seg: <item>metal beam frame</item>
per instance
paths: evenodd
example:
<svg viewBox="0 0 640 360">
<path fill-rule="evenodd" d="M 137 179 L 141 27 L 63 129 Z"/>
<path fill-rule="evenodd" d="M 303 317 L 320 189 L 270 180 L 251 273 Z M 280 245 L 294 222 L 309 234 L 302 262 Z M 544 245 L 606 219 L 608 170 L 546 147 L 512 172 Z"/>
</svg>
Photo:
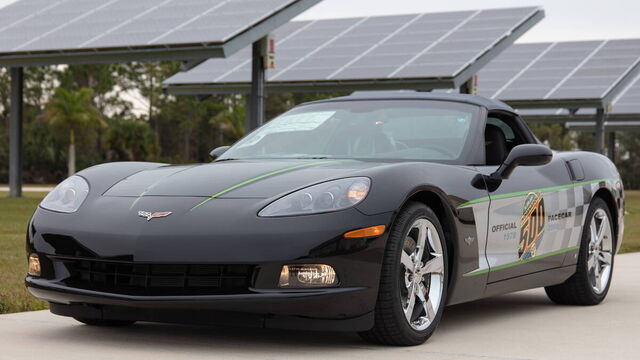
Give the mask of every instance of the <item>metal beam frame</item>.
<svg viewBox="0 0 640 360">
<path fill-rule="evenodd" d="M 400 79 L 349 81 L 322 81 L 281 83 L 275 82 L 267 82 L 266 85 L 267 90 L 272 93 L 284 93 L 293 92 L 297 93 L 318 92 L 346 92 L 380 90 L 406 90 L 429 91 L 433 89 L 449 89 L 455 87 L 455 82 L 453 78 L 425 78 L 421 79 Z M 203 83 L 186 85 L 176 84 L 165 84 L 164 87 L 167 93 L 177 95 L 196 95 L 247 94 L 251 92 L 251 87 L 249 83 L 228 83 L 215 85 Z"/>
<path fill-rule="evenodd" d="M 595 147 L 594 151 L 601 154 L 605 154 L 605 126 L 604 124 L 606 120 L 606 112 L 604 108 L 597 108 L 596 112 L 595 121 Z"/>
<path fill-rule="evenodd" d="M 528 122 L 533 123 L 546 123 L 548 124 L 559 123 L 592 122 L 595 114 L 583 114 L 571 115 L 567 114 L 531 115 L 521 114 L 520 116 Z M 640 114 L 625 114 L 607 113 L 607 123 L 617 122 L 640 121 Z"/>
<path fill-rule="evenodd" d="M 613 122 L 607 121 L 605 124 L 605 131 L 608 135 L 613 132 L 640 132 L 640 121 L 617 122 Z M 566 125 L 567 129 L 571 131 L 586 132 L 595 132 L 595 123 L 592 118 L 591 121 L 579 122 L 570 123 Z"/>
<path fill-rule="evenodd" d="M 23 131 L 23 88 L 24 80 L 23 67 L 10 68 L 11 78 L 10 128 L 10 148 L 9 171 L 9 177 L 10 197 L 22 197 L 22 175 L 23 155 L 22 151 Z"/>
<path fill-rule="evenodd" d="M 476 95 L 477 93 L 477 83 L 478 79 L 477 75 L 473 75 L 470 79 L 465 82 L 460 86 L 459 91 L 462 94 L 469 94 Z"/>
<path fill-rule="evenodd" d="M 265 37 L 253 43 L 252 48 L 252 73 L 251 92 L 249 96 L 249 117 L 246 126 L 247 133 L 259 127 L 264 123 L 266 96 L 265 88 L 266 80 L 266 73 L 263 50 L 265 47 L 263 43 L 267 41 L 267 37 Z"/>
<path fill-rule="evenodd" d="M 602 98 L 585 99 L 535 99 L 513 100 L 501 100 L 514 108 L 525 109 L 546 109 L 569 108 L 594 108 L 605 107 L 607 102 Z"/>
</svg>

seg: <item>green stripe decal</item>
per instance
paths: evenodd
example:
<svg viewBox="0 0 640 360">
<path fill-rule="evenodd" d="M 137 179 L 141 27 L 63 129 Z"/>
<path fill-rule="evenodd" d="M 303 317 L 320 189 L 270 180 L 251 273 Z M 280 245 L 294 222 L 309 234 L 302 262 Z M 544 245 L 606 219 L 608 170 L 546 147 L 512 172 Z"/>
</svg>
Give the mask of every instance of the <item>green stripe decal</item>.
<svg viewBox="0 0 640 360">
<path fill-rule="evenodd" d="M 205 200 L 193 207 L 191 210 L 192 211 L 212 200 L 225 194 L 231 191 L 247 185 L 252 183 L 272 176 L 291 171 L 302 168 L 318 165 L 335 162 L 336 161 L 323 161 L 321 162 L 316 162 L 294 166 L 278 170 L 265 174 L 249 179 L 225 189 L 211 196 Z"/>
<path fill-rule="evenodd" d="M 511 193 L 489 196 L 480 198 L 466 202 L 458 206 L 457 208 L 460 208 L 488 201 L 514 197 L 526 195 L 531 192 L 548 192 L 577 187 L 590 184 L 597 183 L 610 180 L 611 179 L 601 179 L 597 180 L 587 181 L 576 183 L 563 185 L 523 191 Z"/>
<path fill-rule="evenodd" d="M 575 250 L 579 250 L 580 246 L 576 246 L 568 248 L 550 252 L 525 260 L 521 260 L 487 269 L 480 270 L 469 273 L 463 275 L 463 277 L 468 277 L 480 275 L 520 265 L 543 259 L 552 256 L 561 254 Z"/>
</svg>

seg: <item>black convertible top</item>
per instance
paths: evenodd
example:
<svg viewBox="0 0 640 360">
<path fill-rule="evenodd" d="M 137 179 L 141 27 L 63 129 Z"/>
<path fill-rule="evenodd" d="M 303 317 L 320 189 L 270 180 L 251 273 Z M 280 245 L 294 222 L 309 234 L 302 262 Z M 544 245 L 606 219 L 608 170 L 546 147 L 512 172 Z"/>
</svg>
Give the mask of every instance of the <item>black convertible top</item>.
<svg viewBox="0 0 640 360">
<path fill-rule="evenodd" d="M 311 103 L 318 103 L 339 101 L 362 100 L 414 100 L 418 99 L 442 101 L 448 101 L 466 103 L 481 106 L 490 111 L 499 110 L 515 113 L 514 109 L 503 102 L 490 99 L 481 96 L 475 95 L 452 93 L 415 92 L 411 91 L 367 91 L 365 92 L 356 92 L 348 96 L 340 97 L 324 100 L 317 101 Z"/>
</svg>

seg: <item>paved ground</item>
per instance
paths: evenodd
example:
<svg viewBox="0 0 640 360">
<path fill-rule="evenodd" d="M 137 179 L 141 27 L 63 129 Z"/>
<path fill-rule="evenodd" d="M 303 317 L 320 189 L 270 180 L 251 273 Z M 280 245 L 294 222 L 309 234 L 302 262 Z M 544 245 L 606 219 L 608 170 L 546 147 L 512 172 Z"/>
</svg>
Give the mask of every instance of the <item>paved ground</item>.
<svg viewBox="0 0 640 360">
<path fill-rule="evenodd" d="M 503 296 L 447 308 L 440 329 L 425 345 L 407 348 L 381 347 L 365 344 L 354 334 L 300 332 L 248 329 L 226 329 L 155 324 L 140 324 L 130 328 L 100 329 L 80 325 L 69 319 L 54 316 L 47 312 L 34 312 L 0 316 L 0 359 L 63 359 L 67 360 L 130 359 L 322 359 L 394 359 L 398 358 L 435 359 L 563 359 L 640 359 L 640 253 L 618 256 L 612 288 L 606 303 L 595 307 L 574 307 L 552 305 L 540 289 Z"/>
</svg>

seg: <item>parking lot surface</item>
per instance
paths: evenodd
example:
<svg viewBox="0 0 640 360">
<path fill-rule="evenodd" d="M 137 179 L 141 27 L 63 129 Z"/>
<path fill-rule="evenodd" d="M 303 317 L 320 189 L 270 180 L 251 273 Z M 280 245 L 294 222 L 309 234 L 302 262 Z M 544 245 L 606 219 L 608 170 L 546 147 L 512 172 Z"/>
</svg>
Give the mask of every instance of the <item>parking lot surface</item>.
<svg viewBox="0 0 640 360">
<path fill-rule="evenodd" d="M 375 346 L 362 342 L 356 334 L 326 333 L 256 329 L 237 329 L 141 323 L 129 328 L 94 328 L 82 325 L 71 319 L 55 316 L 46 311 L 4 315 L 0 316 L 0 359 L 39 359 L 94 360 L 103 359 L 134 360 L 155 359 L 367 359 L 428 359 L 432 360 L 467 359 L 563 359 L 639 359 L 640 339 L 640 253 L 617 256 L 612 287 L 606 301 L 601 306 L 589 307 L 559 306 L 551 303 L 541 289 L 500 296 L 447 308 L 440 328 L 426 344 L 414 347 L 391 347 Z"/>
</svg>

